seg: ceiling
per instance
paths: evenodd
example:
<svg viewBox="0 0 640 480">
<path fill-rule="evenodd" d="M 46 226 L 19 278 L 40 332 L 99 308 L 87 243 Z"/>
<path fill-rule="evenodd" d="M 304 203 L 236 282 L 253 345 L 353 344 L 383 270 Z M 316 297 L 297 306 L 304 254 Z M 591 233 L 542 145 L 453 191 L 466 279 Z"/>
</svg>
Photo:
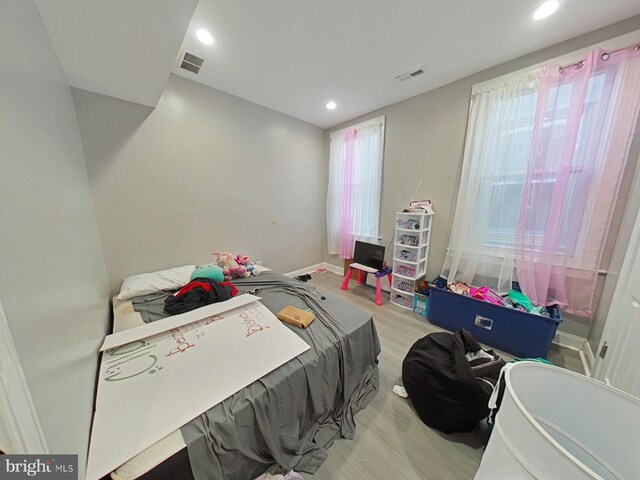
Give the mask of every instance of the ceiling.
<svg viewBox="0 0 640 480">
<path fill-rule="evenodd" d="M 536 24 L 526 19 L 541 0 L 245 0 L 200 0 L 181 48 L 207 59 L 198 76 L 174 66 L 174 73 L 326 128 L 389 104 L 397 102 L 506 61 L 627 18 L 640 13 L 640 0 L 563 0 L 558 13 Z M 194 37 L 198 28 L 207 28 L 217 39 L 216 46 L 206 47 Z M 425 74 L 401 83 L 393 77 L 421 67 Z M 323 105 L 332 99 L 338 104 L 334 111 L 326 110 Z"/>
<path fill-rule="evenodd" d="M 154 107 L 164 89 L 198 0 L 34 0 L 68 81 L 71 86 Z"/>
<path fill-rule="evenodd" d="M 607 25 L 640 14 L 639 0 L 564 0 L 556 15 L 535 24 L 526 17 L 543 0 L 156 0 L 34 0 L 71 86 L 155 107 L 166 84 L 170 72 L 326 128 L 517 57 Z M 179 53 L 186 51 L 207 59 L 198 76 L 178 67 Z M 200 27 L 211 31 L 218 42 L 213 46 L 205 46 L 194 37 Z M 393 77 L 422 67 L 424 74 L 402 83 Z M 331 99 L 338 105 L 332 112 L 323 107 Z"/>
</svg>

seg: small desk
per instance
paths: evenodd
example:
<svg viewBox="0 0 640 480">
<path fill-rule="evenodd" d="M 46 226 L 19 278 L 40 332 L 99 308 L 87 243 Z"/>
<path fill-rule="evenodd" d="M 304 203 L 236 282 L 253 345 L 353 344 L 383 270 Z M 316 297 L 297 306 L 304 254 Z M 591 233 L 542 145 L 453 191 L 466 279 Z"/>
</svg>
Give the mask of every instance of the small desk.
<svg viewBox="0 0 640 480">
<path fill-rule="evenodd" d="M 343 281 L 341 288 L 343 290 L 348 290 L 349 281 L 353 270 L 358 270 L 358 276 L 357 283 L 362 284 L 366 282 L 367 274 L 372 273 L 376 275 L 376 300 L 375 302 L 377 306 L 382 306 L 382 298 L 380 280 L 381 277 L 387 276 L 391 288 L 391 281 L 392 283 L 391 272 L 392 272 L 391 268 L 384 266 L 382 270 L 380 270 L 357 263 L 351 263 Z"/>
</svg>

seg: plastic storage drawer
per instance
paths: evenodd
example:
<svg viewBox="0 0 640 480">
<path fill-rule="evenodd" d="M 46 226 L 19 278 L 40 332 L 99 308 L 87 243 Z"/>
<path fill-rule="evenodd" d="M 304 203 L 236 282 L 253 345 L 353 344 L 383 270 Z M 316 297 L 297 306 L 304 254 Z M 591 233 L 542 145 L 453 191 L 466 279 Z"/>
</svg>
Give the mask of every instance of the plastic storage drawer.
<svg viewBox="0 0 640 480">
<path fill-rule="evenodd" d="M 467 330 L 480 342 L 519 357 L 539 357 L 546 358 L 558 325 L 563 319 L 560 309 L 555 306 L 548 307 L 551 318 L 496 305 L 439 288 L 432 284 L 430 291 L 430 305 L 429 318 L 430 322 L 451 331 L 455 331 L 462 328 Z"/>
<path fill-rule="evenodd" d="M 416 275 L 416 270 L 414 267 L 400 263 L 401 262 L 396 262 L 397 264 L 395 269 L 393 273 L 406 277 L 414 279 Z"/>
<path fill-rule="evenodd" d="M 392 291 L 391 294 L 391 302 L 411 310 L 413 309 L 413 298 L 412 294 L 408 293 L 403 293 Z"/>
<path fill-rule="evenodd" d="M 413 293 L 414 290 L 414 286 L 412 281 L 401 279 L 394 279 L 393 286 L 396 290 L 398 290 L 409 293 Z"/>
</svg>

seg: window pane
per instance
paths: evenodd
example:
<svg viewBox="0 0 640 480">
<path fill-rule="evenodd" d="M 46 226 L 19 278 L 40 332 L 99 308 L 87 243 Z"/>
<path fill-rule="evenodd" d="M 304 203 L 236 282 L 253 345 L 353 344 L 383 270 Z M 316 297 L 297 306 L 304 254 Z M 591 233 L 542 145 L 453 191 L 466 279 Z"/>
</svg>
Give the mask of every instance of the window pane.
<svg viewBox="0 0 640 480">
<path fill-rule="evenodd" d="M 507 99 L 497 103 L 485 142 L 483 165 L 483 176 L 478 194 L 478 205 L 489 209 L 490 214 L 486 225 L 480 225 L 477 218 L 473 218 L 470 233 L 475 236 L 482 235 L 482 244 L 491 247 L 515 248 L 516 233 L 523 189 L 532 152 L 532 134 L 537 95 L 533 92 L 527 92 L 519 97 Z M 567 188 L 561 202 L 561 229 L 556 234 L 559 254 L 575 255 L 578 243 L 582 221 L 579 215 L 575 215 L 571 205 L 586 198 L 592 176 L 590 166 L 593 155 L 596 155 L 601 133 L 594 128 L 603 121 L 599 117 L 606 114 L 606 105 L 611 88 L 604 72 L 591 77 L 588 86 L 586 103 L 578 134 L 578 140 L 568 173 Z M 573 86 L 566 84 L 560 87 L 551 89 L 546 104 L 547 113 L 543 122 L 538 154 L 546 157 L 547 161 L 541 170 L 527 173 L 532 179 L 532 196 L 529 206 L 534 214 L 525 233 L 533 236 L 535 245 L 541 246 L 547 228 L 556 182 L 560 173 L 560 164 L 567 133 L 566 127 Z M 517 109 L 509 115 L 504 115 L 504 109 Z"/>
<path fill-rule="evenodd" d="M 489 215 L 477 215 L 471 220 L 470 233 L 475 238 L 480 237 L 481 244 L 490 247 L 500 247 L 513 248 L 515 244 L 515 233 L 517 225 L 521 195 L 531 151 L 532 131 L 537 95 L 533 90 L 496 102 L 485 138 L 482 154 L 483 158 L 482 163 L 480 184 L 476 201 L 478 208 L 489 209 Z M 481 225 L 481 220 L 487 224 Z"/>
</svg>

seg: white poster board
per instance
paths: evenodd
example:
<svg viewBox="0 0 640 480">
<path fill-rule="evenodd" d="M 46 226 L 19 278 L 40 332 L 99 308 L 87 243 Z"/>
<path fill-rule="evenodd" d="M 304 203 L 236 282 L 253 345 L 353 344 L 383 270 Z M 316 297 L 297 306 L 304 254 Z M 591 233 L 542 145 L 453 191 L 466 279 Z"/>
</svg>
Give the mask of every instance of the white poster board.
<svg viewBox="0 0 640 480">
<path fill-rule="evenodd" d="M 242 294 L 225 301 L 211 304 L 185 313 L 172 316 L 143 325 L 108 335 L 101 346 L 100 351 L 104 351 L 113 348 L 155 335 L 196 321 L 208 316 L 213 316 L 253 302 L 261 298 L 248 294 Z"/>
<path fill-rule="evenodd" d="M 96 480 L 106 475 L 137 454 L 199 415 L 271 371 L 309 349 L 308 345 L 279 321 L 266 307 L 256 301 L 230 311 L 212 315 L 208 314 L 205 307 L 192 312 L 202 312 L 197 320 L 156 335 L 113 348 L 104 353 L 100 367 L 95 411 L 87 467 L 87 480 Z"/>
</svg>

